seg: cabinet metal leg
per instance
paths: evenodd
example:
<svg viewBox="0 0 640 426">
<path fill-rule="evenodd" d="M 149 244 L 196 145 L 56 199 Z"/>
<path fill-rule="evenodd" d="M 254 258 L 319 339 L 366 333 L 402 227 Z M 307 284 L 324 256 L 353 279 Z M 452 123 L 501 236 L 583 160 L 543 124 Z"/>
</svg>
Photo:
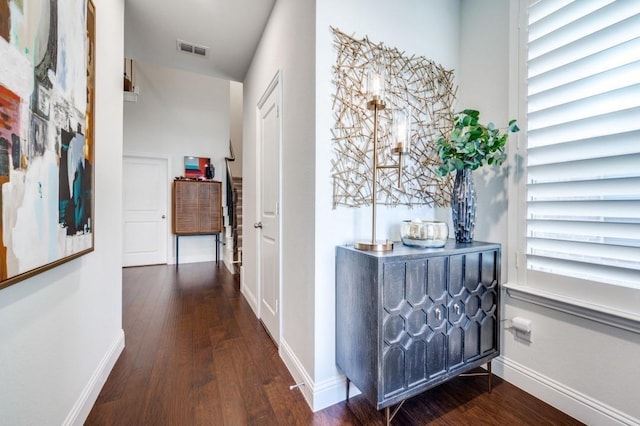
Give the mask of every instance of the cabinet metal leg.
<svg viewBox="0 0 640 426">
<path fill-rule="evenodd" d="M 216 263 L 220 262 L 219 261 L 219 235 L 221 234 L 215 234 L 216 253 Z"/>
<path fill-rule="evenodd" d="M 391 422 L 396 415 L 399 411 L 406 400 L 403 400 L 399 403 L 398 403 L 392 411 L 390 406 L 385 408 L 384 417 L 385 415 L 385 424 L 386 426 L 390 426 Z"/>
<path fill-rule="evenodd" d="M 487 364 L 488 378 L 488 393 L 491 393 L 492 391 L 492 363 L 490 360 Z"/>
<path fill-rule="evenodd" d="M 176 235 L 176 269 L 178 269 L 179 263 L 179 237 L 180 236 Z"/>
<path fill-rule="evenodd" d="M 346 402 L 349 402 L 349 398 L 350 384 L 350 380 L 347 376 L 346 381 Z"/>
<path fill-rule="evenodd" d="M 481 376 L 488 376 L 488 393 L 492 393 L 492 362 L 488 360 L 487 365 L 487 372 L 469 373 L 463 373 L 458 376 L 462 377 Z"/>
</svg>

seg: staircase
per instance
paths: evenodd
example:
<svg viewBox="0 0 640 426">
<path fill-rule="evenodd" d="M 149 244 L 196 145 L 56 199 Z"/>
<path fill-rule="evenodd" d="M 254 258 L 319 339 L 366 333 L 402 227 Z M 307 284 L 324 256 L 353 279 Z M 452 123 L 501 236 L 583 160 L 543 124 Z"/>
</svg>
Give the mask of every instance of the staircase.
<svg viewBox="0 0 640 426">
<path fill-rule="evenodd" d="M 230 141 L 229 146 L 230 156 L 225 157 L 226 171 L 226 200 L 224 209 L 225 223 L 225 246 L 227 247 L 224 255 L 225 263 L 230 270 L 234 273 L 240 273 L 242 262 L 242 253 L 243 241 L 242 237 L 243 231 L 243 218 L 242 177 L 234 177 L 231 171 L 230 162 L 236 161 L 232 146 Z"/>
<path fill-rule="evenodd" d="M 239 268 L 242 264 L 242 242 L 243 226 L 242 177 L 232 177 L 233 209 L 232 231 L 233 239 L 233 256 L 234 266 L 236 273 L 239 272 Z"/>
</svg>

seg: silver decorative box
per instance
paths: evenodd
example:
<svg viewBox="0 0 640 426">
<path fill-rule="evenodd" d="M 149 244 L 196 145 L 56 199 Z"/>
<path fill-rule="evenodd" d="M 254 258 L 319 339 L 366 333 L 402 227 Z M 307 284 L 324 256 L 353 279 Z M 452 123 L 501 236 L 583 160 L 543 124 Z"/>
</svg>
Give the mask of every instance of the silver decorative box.
<svg viewBox="0 0 640 426">
<path fill-rule="evenodd" d="M 406 220 L 401 223 L 401 238 L 403 243 L 408 246 L 435 248 L 444 246 L 448 237 L 448 227 L 446 222 L 438 221 L 426 221 L 416 219 L 412 220 Z"/>
</svg>

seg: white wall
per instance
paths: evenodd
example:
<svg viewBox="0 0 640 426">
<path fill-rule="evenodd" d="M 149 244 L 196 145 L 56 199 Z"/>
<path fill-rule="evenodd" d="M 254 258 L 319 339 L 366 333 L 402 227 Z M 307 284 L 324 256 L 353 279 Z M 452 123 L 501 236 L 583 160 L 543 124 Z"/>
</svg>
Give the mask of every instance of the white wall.
<svg viewBox="0 0 640 426">
<path fill-rule="evenodd" d="M 315 172 L 314 153 L 315 149 L 314 118 L 315 103 L 314 52 L 314 3 L 294 0 L 277 0 L 261 41 L 244 82 L 243 170 L 244 198 L 243 274 L 241 290 L 256 312 L 258 297 L 256 259 L 256 233 L 251 224 L 257 222 L 256 187 L 257 180 L 256 135 L 256 114 L 258 102 L 279 70 L 282 77 L 281 94 L 282 145 L 281 150 L 281 210 L 282 236 L 281 240 L 282 324 L 280 353 L 298 380 L 308 382 L 314 371 L 313 313 L 314 309 L 314 200 Z"/>
<path fill-rule="evenodd" d="M 230 115 L 230 90 L 229 81 L 152 64 L 136 61 L 136 85 L 140 91 L 137 102 L 126 102 L 124 106 L 124 153 L 167 158 L 170 166 L 168 188 L 168 220 L 171 224 L 171 183 L 174 177 L 184 175 L 184 156 L 190 155 L 210 158 L 215 168 L 215 179 L 223 182 L 223 191 L 225 190 L 226 172 L 224 157 L 229 155 Z M 215 236 L 191 236 L 180 239 L 180 263 L 211 261 L 215 259 Z M 175 261 L 175 238 L 168 234 L 170 251 L 170 263 Z"/>
<path fill-rule="evenodd" d="M 238 82 L 230 81 L 230 138 L 236 160 L 230 163 L 230 167 L 233 177 L 242 177 L 243 149 L 242 143 L 243 95 L 243 84 Z"/>
<path fill-rule="evenodd" d="M 332 188 L 331 175 L 332 143 L 330 130 L 335 124 L 332 108 L 331 94 L 335 92 L 331 67 L 335 64 L 336 56 L 330 25 L 357 38 L 367 37 L 374 42 L 382 42 L 388 47 L 395 47 L 409 55 L 421 55 L 457 72 L 458 65 L 459 27 L 460 1 L 440 0 L 407 0 L 399 2 L 360 0 L 317 1 L 316 124 L 316 211 L 315 330 L 315 382 L 317 390 L 314 408 L 320 408 L 344 399 L 344 385 L 335 364 L 335 246 L 371 238 L 371 207 L 364 207 L 356 209 L 343 207 L 332 210 Z M 379 239 L 390 238 L 399 241 L 399 227 L 402 220 L 417 217 L 447 220 L 450 215 L 450 209 L 435 210 L 427 206 L 411 209 L 404 207 L 387 208 L 379 205 L 377 215 L 377 233 Z"/>
<path fill-rule="evenodd" d="M 494 365 L 494 372 L 536 396 L 588 424 L 640 424 L 640 407 L 637 403 L 640 392 L 640 365 L 635 354 L 640 354 L 640 335 L 530 303 L 513 299 L 504 294 L 502 315 L 504 320 L 519 316 L 532 320 L 531 343 L 516 338 L 510 330 L 502 330 L 502 356 Z M 503 125 L 517 113 L 518 98 L 514 86 L 510 88 L 508 83 L 517 72 L 516 55 L 509 53 L 509 18 L 517 4 L 515 0 L 462 0 L 460 97 L 462 105 L 480 109 L 483 116 Z M 516 220 L 506 220 L 515 217 L 518 201 L 517 186 L 506 179 L 504 174 L 485 171 L 476 174 L 475 180 L 478 197 L 478 238 L 501 242 L 503 246 L 503 283 L 518 283 L 513 262 L 518 240 Z M 509 166 L 510 180 L 515 182 L 513 173 L 516 165 L 513 160 Z M 512 139 L 510 159 L 514 160 L 515 141 Z M 505 193 L 509 189 L 508 205 L 505 205 Z"/>
<path fill-rule="evenodd" d="M 480 111 L 480 118 L 483 123 L 493 122 L 499 127 L 507 126 L 509 119 L 508 113 L 509 91 L 509 65 L 508 58 L 505 54 L 509 47 L 508 24 L 508 0 L 493 0 L 486 2 L 462 0 L 461 15 L 461 32 L 458 104 L 457 110 L 476 109 Z M 505 251 L 507 239 L 507 163 L 501 167 L 487 166 L 473 172 L 477 198 L 477 218 L 474 239 L 481 241 L 501 242 Z M 505 256 L 502 266 L 502 280 L 507 282 L 507 264 Z M 490 40 L 491 46 L 483 45 L 482 40 Z M 487 19 L 492 25 L 486 25 Z"/>
<path fill-rule="evenodd" d="M 255 104 L 277 69 L 284 70 L 284 148 L 283 177 L 294 181 L 283 184 L 283 261 L 287 266 L 283 272 L 284 301 L 283 355 L 297 381 L 305 381 L 303 393 L 315 410 L 343 399 L 344 386 L 335 367 L 334 350 L 334 254 L 335 246 L 369 236 L 370 209 L 331 209 L 330 161 L 331 157 L 331 66 L 335 60 L 330 25 L 357 37 L 365 36 L 413 54 L 423 55 L 455 70 L 460 86 L 458 108 L 476 108 L 482 112 L 482 118 L 503 126 L 510 119 L 510 94 L 509 21 L 509 0 L 414 1 L 394 2 L 354 0 L 317 2 L 315 22 L 315 70 L 307 70 L 308 74 L 291 74 L 293 55 L 301 64 L 314 62 L 307 56 L 312 47 L 304 44 L 310 36 L 308 30 L 313 13 L 289 1 L 279 0 L 245 83 L 245 109 L 244 118 L 246 223 L 255 222 L 255 174 L 248 170 L 255 167 Z M 588 423 L 607 424 L 615 418 L 637 423 L 638 366 L 632 353 L 640 353 L 639 335 L 505 297 L 503 309 L 504 318 L 522 315 L 534 321 L 533 343 L 518 342 L 509 331 L 502 331 L 502 357 L 497 363 L 496 372 L 525 389 Z M 475 174 L 479 203 L 476 239 L 501 242 L 503 246 L 503 282 L 507 282 L 513 230 L 508 220 L 507 173 L 512 164 L 497 169 L 483 169 Z M 251 233 L 245 241 L 246 261 L 243 291 L 256 310 L 255 235 Z M 393 237 L 398 221 L 415 212 L 400 208 L 390 210 L 380 208 L 378 235 Z M 421 215 L 442 215 L 426 207 Z M 292 104 L 294 93 L 298 95 L 293 112 L 285 106 Z M 315 105 L 309 104 L 313 87 L 315 91 Z M 311 173 L 315 178 L 313 191 L 309 186 Z M 287 156 L 287 149 L 297 149 L 296 155 Z M 306 134 L 315 123 L 315 136 Z M 308 256 L 316 256 L 313 264 L 307 263 Z M 314 226 L 314 235 L 309 235 L 308 226 Z M 292 142 L 291 135 L 302 135 Z"/>
<path fill-rule="evenodd" d="M 124 0 L 95 0 L 97 23 L 95 157 L 95 251 L 89 254 L 0 291 L 0 424 L 15 425 L 41 425 L 82 424 L 124 344 L 124 338 L 121 321 L 121 249 L 122 193 L 121 186 L 122 164 L 122 76 Z"/>
<path fill-rule="evenodd" d="M 302 2 L 278 0 L 245 82 L 243 142 L 244 146 L 245 224 L 256 222 L 256 192 L 255 159 L 256 104 L 277 71 L 281 70 L 283 79 L 282 206 L 282 337 L 281 354 L 297 381 L 305 382 L 303 393 L 314 409 L 319 409 L 345 398 L 341 378 L 335 367 L 334 276 L 334 251 L 336 245 L 354 241 L 356 237 L 365 237 L 367 226 L 356 226 L 370 218 L 370 209 L 331 209 L 332 196 L 330 175 L 331 129 L 334 124 L 331 109 L 331 67 L 335 60 L 332 35 L 328 26 L 336 26 L 347 32 L 357 32 L 415 54 L 422 54 L 450 68 L 457 67 L 458 25 L 459 1 L 408 1 L 391 9 L 403 19 L 399 21 L 386 19 L 391 12 L 389 3 L 381 1 L 318 1 L 315 10 Z M 243 293 L 257 311 L 256 235 L 251 227 L 245 227 Z M 400 220 L 417 212 L 404 209 L 381 209 L 381 228 L 386 232 L 397 227 Z M 420 215 L 430 217 L 435 213 L 425 207 Z"/>
<path fill-rule="evenodd" d="M 302 391 L 315 411 L 344 399 L 344 384 L 335 366 L 334 261 L 335 246 L 369 236 L 371 209 L 332 209 L 332 189 L 330 175 L 332 113 L 330 95 L 333 91 L 331 68 L 336 59 L 330 26 L 399 48 L 411 54 L 425 55 L 449 68 L 457 68 L 458 61 L 459 2 L 446 0 L 408 1 L 399 4 L 382 1 L 317 1 L 315 7 L 291 0 L 278 0 L 244 83 L 244 125 L 243 129 L 244 167 L 244 220 L 247 225 L 256 222 L 256 103 L 278 70 L 283 74 L 282 210 L 282 341 L 280 353 L 297 381 L 306 383 Z M 250 226 L 245 226 L 242 290 L 256 312 L 258 298 L 256 260 L 256 234 Z M 426 207 L 418 210 L 380 208 L 380 236 L 398 237 L 399 220 L 414 216 L 433 217 L 437 213 Z M 396 13 L 400 19 L 387 19 Z"/>
</svg>

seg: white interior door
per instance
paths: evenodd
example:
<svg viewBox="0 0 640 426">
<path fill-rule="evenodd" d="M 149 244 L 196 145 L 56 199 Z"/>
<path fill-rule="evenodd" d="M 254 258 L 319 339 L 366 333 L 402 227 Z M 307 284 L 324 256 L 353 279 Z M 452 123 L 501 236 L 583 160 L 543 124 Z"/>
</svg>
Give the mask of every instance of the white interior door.
<svg viewBox="0 0 640 426">
<path fill-rule="evenodd" d="M 281 138 L 280 117 L 280 90 L 277 76 L 267 90 L 259 104 L 259 113 L 258 128 L 260 157 L 258 178 L 259 198 L 258 202 L 259 210 L 259 221 L 256 225 L 259 242 L 258 246 L 260 310 L 260 319 L 276 344 L 279 345 L 280 327 L 280 270 L 279 263 L 280 237 L 279 214 L 280 180 L 280 142 Z"/>
<path fill-rule="evenodd" d="M 167 159 L 126 156 L 123 159 L 123 261 L 123 266 L 136 266 L 167 263 L 167 241 L 168 237 L 167 220 L 168 192 Z"/>
</svg>

